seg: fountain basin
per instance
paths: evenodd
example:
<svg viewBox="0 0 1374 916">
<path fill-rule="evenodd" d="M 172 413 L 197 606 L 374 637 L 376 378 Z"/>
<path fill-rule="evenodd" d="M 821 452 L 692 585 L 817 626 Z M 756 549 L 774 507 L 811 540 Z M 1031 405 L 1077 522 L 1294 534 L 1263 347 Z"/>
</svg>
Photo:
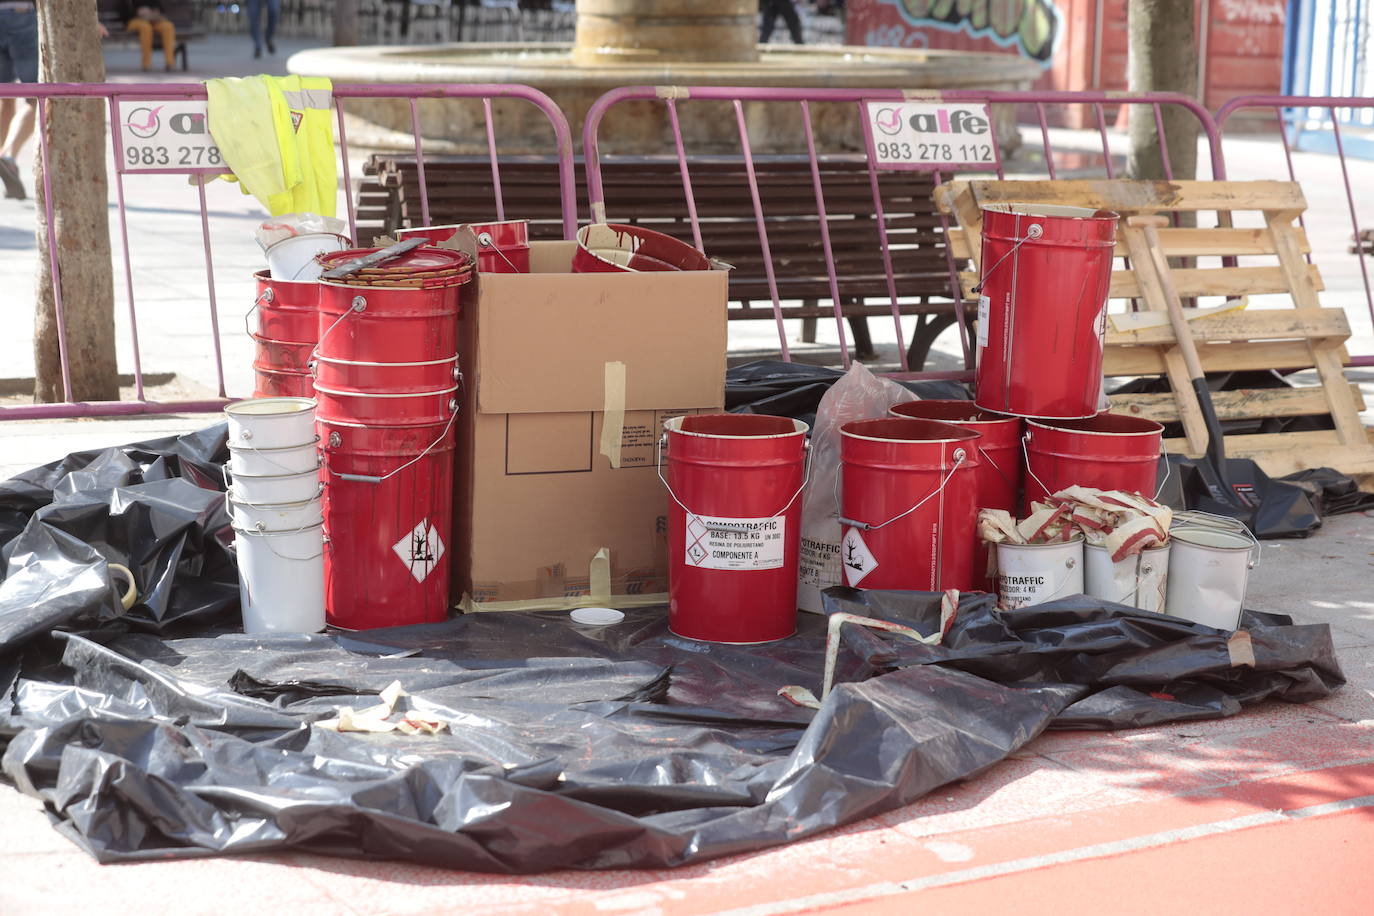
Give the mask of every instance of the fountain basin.
<svg viewBox="0 0 1374 916">
<path fill-rule="evenodd" d="M 549 94 L 564 112 L 578 137 L 590 104 L 610 89 L 631 85 L 690 86 L 698 85 L 929 90 L 1011 90 L 1027 88 L 1040 74 L 1039 66 L 1014 55 L 935 50 L 840 46 L 761 46 L 757 61 L 657 61 L 640 56 L 614 63 L 575 64 L 571 44 L 467 44 L 427 46 L 380 46 L 314 49 L 295 53 L 287 63 L 292 74 L 329 77 L 338 82 L 389 83 L 506 83 L 530 85 Z M 663 104 L 648 101 L 623 103 L 610 110 L 601 127 L 602 151 L 609 154 L 660 154 L 672 150 L 672 140 Z M 480 103 L 426 99 L 419 101 L 422 134 L 434 152 L 485 153 L 487 140 Z M 698 102 L 679 106 L 688 151 L 695 154 L 732 153 L 739 151 L 738 127 L 728 102 Z M 520 100 L 495 100 L 494 107 L 499 147 L 504 154 L 547 153 L 553 149 L 552 133 L 543 114 Z M 796 105 L 745 103 L 751 145 L 757 152 L 795 153 L 806 148 Z M 811 105 L 816 144 L 822 152 L 852 151 L 863 147 L 854 104 Z M 409 105 L 403 100 L 351 99 L 345 111 L 382 128 L 408 135 L 411 127 Z M 999 121 L 999 135 L 1010 125 L 1010 110 Z"/>
</svg>

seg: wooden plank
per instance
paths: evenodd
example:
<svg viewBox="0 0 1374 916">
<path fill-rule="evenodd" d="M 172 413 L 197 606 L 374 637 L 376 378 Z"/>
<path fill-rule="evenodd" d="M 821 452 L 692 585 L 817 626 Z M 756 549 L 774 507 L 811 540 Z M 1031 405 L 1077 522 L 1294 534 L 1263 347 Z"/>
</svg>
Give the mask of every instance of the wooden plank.
<svg viewBox="0 0 1374 916">
<path fill-rule="evenodd" d="M 1269 230 L 1262 228 L 1165 228 L 1158 231 L 1162 248 L 1168 257 L 1208 257 L 1273 255 L 1277 253 Z M 947 234 L 947 240 L 956 258 L 971 258 L 967 235 L 962 229 L 951 228 Z M 1311 250 L 1305 230 L 1297 229 L 1294 234 L 1304 255 Z M 1114 252 L 1117 257 L 1129 256 L 1124 239 L 1118 238 Z"/>
<path fill-rule="evenodd" d="M 1282 433 L 1227 436 L 1225 442 L 1228 457 L 1254 459 L 1267 474 L 1277 477 L 1308 468 L 1331 467 L 1350 475 L 1374 473 L 1374 446 L 1367 441 L 1351 445 L 1341 444 L 1336 430 L 1323 430 Z M 1184 440 L 1164 439 L 1165 452 L 1183 453 Z"/>
<path fill-rule="evenodd" d="M 1220 313 L 1188 322 L 1198 342 L 1240 342 L 1252 340 L 1307 339 L 1333 339 L 1344 341 L 1350 337 L 1351 331 L 1345 311 L 1339 308 L 1321 308 L 1314 311 L 1283 308 L 1265 309 L 1256 308 Z M 1168 345 L 1174 342 L 1174 333 L 1170 324 L 1133 331 L 1108 331 L 1105 339 L 1108 346 L 1147 345 Z"/>
<path fill-rule="evenodd" d="M 1314 362 L 1307 341 L 1266 341 L 1240 344 L 1202 344 L 1197 347 L 1205 371 L 1212 372 L 1250 370 L 1310 368 Z M 1124 347 L 1114 346 L 1106 349 L 1104 355 L 1104 375 L 1113 376 L 1163 375 L 1166 370 L 1161 349 L 1153 346 Z M 1345 361 L 1348 357 L 1343 347 L 1333 347 L 1330 352 L 1337 361 Z"/>
<path fill-rule="evenodd" d="M 1182 353 L 1171 333 L 1158 347 L 1175 401 L 1176 412 L 1183 426 L 1190 453 L 1201 453 L 1207 446 L 1210 437 L 1198 398 L 1192 388 L 1189 372 Z M 1134 275 L 1144 295 L 1146 307 L 1154 311 L 1168 311 L 1168 294 L 1160 276 L 1142 230 L 1123 226 L 1118 233 L 1125 241 L 1130 252 Z"/>
<path fill-rule="evenodd" d="M 970 191 L 979 206 L 1003 203 L 1042 203 L 1108 209 L 1130 214 L 1175 211 L 1251 210 L 1288 212 L 1305 210 L 1307 205 L 1297 182 L 1275 181 L 1148 181 L 1113 179 L 1091 179 L 1087 180 L 969 181 Z"/>
<path fill-rule="evenodd" d="M 1181 297 L 1216 296 L 1231 298 L 1249 295 L 1290 292 L 1291 287 L 1287 276 L 1281 267 L 1234 267 L 1230 268 L 1192 268 L 1172 270 L 1175 285 Z M 1122 271 L 1113 272 L 1109 294 L 1111 299 L 1137 299 L 1142 297 L 1139 284 L 1133 271 Z M 971 291 L 978 281 L 976 272 L 966 271 L 961 274 L 961 283 L 966 298 L 973 298 Z M 1305 264 L 1311 285 L 1317 290 L 1324 289 L 1318 266 Z"/>
<path fill-rule="evenodd" d="M 1324 415 L 1330 412 L 1326 392 L 1322 386 L 1306 386 L 1295 388 L 1246 389 L 1212 392 L 1212 400 L 1219 419 L 1224 421 L 1265 418 Z M 1178 422 L 1177 406 L 1173 392 L 1154 393 L 1124 393 L 1110 396 L 1113 412 L 1167 423 Z M 1358 386 L 1351 383 L 1352 395 L 1363 408 L 1363 396 Z"/>
</svg>

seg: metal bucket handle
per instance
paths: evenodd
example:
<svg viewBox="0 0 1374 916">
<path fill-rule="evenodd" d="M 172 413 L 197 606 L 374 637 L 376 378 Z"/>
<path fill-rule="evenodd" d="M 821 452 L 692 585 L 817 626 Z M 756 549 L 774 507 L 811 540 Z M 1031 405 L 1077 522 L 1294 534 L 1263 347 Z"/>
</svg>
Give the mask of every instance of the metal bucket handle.
<svg viewBox="0 0 1374 916">
<path fill-rule="evenodd" d="M 400 473 L 424 458 L 446 438 L 457 416 L 457 404 L 456 399 L 451 399 L 449 403 L 451 414 L 442 433 L 415 457 L 391 471 L 381 476 L 344 473 L 340 472 L 334 475 L 343 480 L 379 484 Z M 331 434 L 331 443 L 333 438 L 335 434 Z"/>
<path fill-rule="evenodd" d="M 312 364 L 319 357 L 320 348 L 331 333 L 347 318 L 356 313 L 360 313 L 366 310 L 367 304 L 365 297 L 358 295 L 351 300 L 350 307 L 339 316 L 319 338 L 311 352 L 310 360 Z"/>
<path fill-rule="evenodd" d="M 232 503 L 249 507 L 255 509 L 262 509 L 271 508 L 272 504 L 257 504 L 244 499 L 236 494 L 232 496 L 228 486 L 226 486 L 225 496 L 226 500 L 226 505 Z M 317 490 L 315 496 L 305 500 L 294 500 L 291 502 L 309 502 L 323 493 L 324 487 L 323 481 L 317 481 Z"/>
<path fill-rule="evenodd" d="M 1237 519 L 1196 510 L 1184 510 L 1174 515 L 1174 521 L 1169 530 L 1171 535 L 1176 527 L 1182 530 L 1193 528 L 1209 529 L 1223 531 L 1244 536 L 1252 544 L 1251 551 L 1252 557 L 1248 564 L 1248 568 L 1252 569 L 1258 566 L 1262 558 L 1262 544 L 1245 523 Z"/>
<path fill-rule="evenodd" d="M 322 534 L 321 550 L 317 553 L 307 557 L 295 557 L 283 555 L 272 546 L 272 537 L 264 536 L 268 533 L 260 521 L 254 525 L 254 531 L 260 535 L 264 535 L 262 539 L 272 553 L 280 559 L 297 562 L 307 562 L 322 557 L 324 552 L 324 545 L 328 543 L 328 537 Z M 316 527 L 321 523 L 315 523 L 286 533 L 296 534 L 309 528 Z M 252 536 L 247 530 L 240 530 L 245 534 Z"/>
<path fill-rule="evenodd" d="M 664 432 L 656 442 L 656 473 L 675 503 L 689 515 L 700 520 L 702 516 L 689 508 L 680 500 L 662 473 L 662 452 L 668 436 Z M 803 482 L 783 507 L 766 518 L 771 519 L 779 517 L 788 510 L 805 489 L 810 480 L 812 465 L 812 455 L 811 444 L 808 440 L 804 442 L 805 465 Z M 741 526 L 715 524 L 709 527 L 709 530 L 744 530 Z"/>
<path fill-rule="evenodd" d="M 497 253 L 506 264 L 511 268 L 512 272 L 521 273 L 498 246 L 497 247 L 490 232 L 484 231 L 477 236 L 477 242 L 480 247 L 488 248 Z"/>
<path fill-rule="evenodd" d="M 1029 241 L 1041 238 L 1043 234 L 1043 227 L 1038 223 L 1031 223 L 1026 230 L 1026 237 L 1017 240 L 1010 250 L 1003 254 L 980 278 L 979 282 L 970 289 L 973 294 L 980 294 L 985 284 L 994 272 L 1005 260 L 1016 252 L 1021 245 Z"/>
<path fill-rule="evenodd" d="M 263 302 L 272 302 L 274 298 L 274 293 L 272 288 L 268 287 L 258 296 L 249 311 L 244 315 L 244 323 L 245 331 L 250 337 L 254 336 L 249 324 L 250 318 Z"/>
<path fill-rule="evenodd" d="M 267 458 L 263 453 L 265 450 L 256 449 L 253 445 L 247 443 L 241 446 L 232 446 L 236 448 L 242 448 L 255 454 L 270 465 L 289 474 L 302 473 L 298 471 L 294 471 Z M 222 474 L 227 488 L 229 484 L 228 477 L 228 464 L 221 466 Z M 294 447 L 302 447 L 307 444 L 317 446 L 320 441 L 320 437 L 316 436 L 310 443 L 303 443 L 299 446 Z"/>
<path fill-rule="evenodd" d="M 1031 439 L 1032 433 L 1029 429 L 1022 435 L 1021 443 L 1025 470 L 1047 495 L 1052 495 L 1052 491 L 1041 481 L 1031 468 L 1028 452 L 1028 443 Z M 1153 499 L 1158 500 L 1161 493 L 1171 474 L 1171 464 L 1168 460 L 1168 451 L 1162 451 L 1159 457 L 1165 460 L 1166 473 L 1163 478 L 1158 484 Z"/>
<path fill-rule="evenodd" d="M 963 448 L 956 448 L 952 454 L 954 458 L 954 463 L 938 486 L 909 508 L 902 512 L 877 525 L 872 525 L 837 514 L 836 518 L 841 524 L 856 528 L 862 531 L 878 530 L 911 514 L 944 490 L 954 474 L 965 461 L 967 454 Z M 837 475 L 836 480 L 838 484 L 841 475 Z M 837 496 L 837 506 L 841 504 Z"/>
</svg>

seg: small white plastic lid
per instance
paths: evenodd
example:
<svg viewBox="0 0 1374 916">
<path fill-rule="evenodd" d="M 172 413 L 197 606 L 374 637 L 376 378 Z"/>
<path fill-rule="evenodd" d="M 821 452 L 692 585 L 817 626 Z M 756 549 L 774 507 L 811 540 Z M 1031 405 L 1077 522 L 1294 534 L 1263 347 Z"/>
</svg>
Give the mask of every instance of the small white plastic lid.
<svg viewBox="0 0 1374 916">
<path fill-rule="evenodd" d="M 625 616 L 621 611 L 606 607 L 586 607 L 576 609 L 571 612 L 571 617 L 574 622 L 584 625 L 593 626 L 601 626 L 617 624 L 623 621 Z"/>
</svg>

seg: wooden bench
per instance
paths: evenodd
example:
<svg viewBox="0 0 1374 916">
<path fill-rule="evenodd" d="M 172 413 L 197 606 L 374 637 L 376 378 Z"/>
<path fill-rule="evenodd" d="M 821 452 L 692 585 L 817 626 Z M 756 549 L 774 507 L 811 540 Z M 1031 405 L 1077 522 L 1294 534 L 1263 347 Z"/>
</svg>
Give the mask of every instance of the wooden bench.
<svg viewBox="0 0 1374 916">
<path fill-rule="evenodd" d="M 933 183 L 925 172 L 888 172 L 879 179 L 900 313 L 918 318 L 908 350 L 909 367 L 919 370 L 937 336 L 956 321 L 941 219 L 930 198 Z M 832 299 L 808 159 L 790 156 L 758 156 L 755 165 L 775 281 L 784 319 L 803 319 L 803 340 L 815 321 L 833 317 Z M 840 302 L 860 359 L 873 356 L 866 318 L 891 318 L 888 284 L 866 162 L 859 156 L 823 156 L 820 168 Z M 705 251 L 732 265 L 730 320 L 774 320 L 775 314 L 743 161 L 737 157 L 701 157 L 688 164 Z M 611 221 L 639 224 L 691 242 L 693 235 L 675 157 L 609 157 L 602 162 L 604 193 Z M 374 155 L 363 168 L 367 179 L 359 191 L 357 215 L 362 236 L 422 224 L 418 170 L 413 156 Z M 431 225 L 494 218 L 495 198 L 488 158 L 474 157 L 427 157 L 425 172 Z M 531 219 L 531 238 L 562 237 L 556 163 L 547 157 L 510 156 L 501 158 L 501 186 L 507 217 Z M 578 166 L 578 200 L 586 200 L 585 178 Z"/>
<path fill-rule="evenodd" d="M 176 32 L 176 47 L 173 52 L 180 61 L 180 67 L 183 72 L 188 70 L 187 42 L 204 39 L 207 35 L 195 23 L 191 0 L 160 0 L 165 17 L 174 25 Z M 113 44 L 137 44 L 138 36 L 126 30 L 126 25 L 121 12 L 123 4 L 115 0 L 98 0 L 97 12 L 100 23 L 106 27 L 108 35 L 102 40 Z M 161 37 L 154 31 L 154 47 L 161 47 Z"/>
</svg>

